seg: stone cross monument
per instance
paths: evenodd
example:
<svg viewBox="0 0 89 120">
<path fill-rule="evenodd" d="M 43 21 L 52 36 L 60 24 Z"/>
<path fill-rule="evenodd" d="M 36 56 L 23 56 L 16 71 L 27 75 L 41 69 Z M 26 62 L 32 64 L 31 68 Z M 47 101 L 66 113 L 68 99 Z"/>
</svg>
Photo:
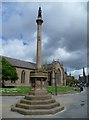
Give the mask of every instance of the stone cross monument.
<svg viewBox="0 0 89 120">
<path fill-rule="evenodd" d="M 38 13 L 38 17 L 36 21 L 37 23 L 37 59 L 36 70 L 33 70 L 30 75 L 31 79 L 31 85 L 32 89 L 28 95 L 24 95 L 26 96 L 23 98 L 14 105 L 11 106 L 11 111 L 17 112 L 25 115 L 39 115 L 54 114 L 64 109 L 64 107 L 60 106 L 60 103 L 58 103 L 53 99 L 51 95 L 47 94 L 46 89 L 46 80 L 48 75 L 47 71 L 43 70 L 41 67 L 41 29 L 43 21 L 42 19 L 41 12 L 41 7 L 39 7 Z"/>
</svg>

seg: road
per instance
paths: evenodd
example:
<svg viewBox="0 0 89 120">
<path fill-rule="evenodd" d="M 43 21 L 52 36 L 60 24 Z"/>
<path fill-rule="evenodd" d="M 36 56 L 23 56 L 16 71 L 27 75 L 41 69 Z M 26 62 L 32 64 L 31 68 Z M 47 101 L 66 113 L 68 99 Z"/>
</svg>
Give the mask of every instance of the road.
<svg viewBox="0 0 89 120">
<path fill-rule="evenodd" d="M 48 115 L 28 116 L 30 115 L 25 116 L 21 114 L 14 112 L 12 112 L 10 111 L 11 105 L 15 104 L 18 100 L 19 100 L 24 96 L 5 96 L 1 97 L 0 95 L 0 113 L 2 113 L 2 115 L 0 115 L 1 116 L 4 118 L 87 118 L 87 107 L 88 109 L 87 104 L 87 96 L 89 96 L 89 94 L 87 94 L 87 88 L 85 88 L 83 92 L 79 93 L 71 94 L 64 94 L 56 96 L 52 96 L 59 102 L 60 102 L 61 105 L 65 107 L 65 109 L 61 112 L 58 113 L 54 115 Z M 89 87 L 88 90 L 89 92 Z M 2 102 L 1 100 L 2 98 Z"/>
</svg>

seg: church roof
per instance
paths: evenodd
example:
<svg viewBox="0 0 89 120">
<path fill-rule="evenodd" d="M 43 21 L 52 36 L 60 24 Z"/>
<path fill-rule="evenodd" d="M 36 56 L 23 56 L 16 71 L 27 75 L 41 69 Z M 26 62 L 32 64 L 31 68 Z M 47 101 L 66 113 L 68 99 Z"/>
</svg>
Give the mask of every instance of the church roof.
<svg viewBox="0 0 89 120">
<path fill-rule="evenodd" d="M 35 65 L 37 64 L 34 63 L 25 61 L 12 58 L 4 56 L 3 56 L 6 60 L 10 62 L 13 66 L 23 68 L 31 69 L 35 69 Z"/>
<path fill-rule="evenodd" d="M 52 69 L 53 65 L 52 63 L 50 64 L 46 64 L 43 66 L 47 69 Z"/>
</svg>

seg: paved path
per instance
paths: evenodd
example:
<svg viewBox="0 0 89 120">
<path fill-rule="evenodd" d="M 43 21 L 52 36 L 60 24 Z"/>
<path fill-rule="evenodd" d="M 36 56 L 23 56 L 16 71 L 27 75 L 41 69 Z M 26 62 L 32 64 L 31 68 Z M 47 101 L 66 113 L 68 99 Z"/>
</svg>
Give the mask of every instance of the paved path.
<svg viewBox="0 0 89 120">
<path fill-rule="evenodd" d="M 48 115 L 28 116 L 30 115 L 25 116 L 21 114 L 14 112 L 12 112 L 10 111 L 11 105 L 15 104 L 17 101 L 18 100 L 22 98 L 22 96 L 4 96 L 2 97 L 2 101 L 0 101 L 0 114 L 2 109 L 2 117 L 5 118 L 87 118 L 87 92 L 86 88 L 83 92 L 79 93 L 71 94 L 67 94 L 55 96 L 52 96 L 63 106 L 65 106 L 65 110 L 61 112 L 56 114 L 57 115 Z M 1 99 L 1 95 L 0 97 Z"/>
</svg>

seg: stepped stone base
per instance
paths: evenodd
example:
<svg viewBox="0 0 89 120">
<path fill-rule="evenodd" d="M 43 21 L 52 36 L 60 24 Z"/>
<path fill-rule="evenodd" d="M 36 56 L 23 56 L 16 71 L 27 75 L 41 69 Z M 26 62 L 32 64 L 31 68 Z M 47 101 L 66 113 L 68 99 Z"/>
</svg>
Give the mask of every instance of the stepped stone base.
<svg viewBox="0 0 89 120">
<path fill-rule="evenodd" d="M 26 95 L 24 98 L 19 101 L 14 105 L 11 106 L 11 111 L 17 112 L 22 114 L 25 115 L 43 115 L 54 114 L 63 110 L 64 110 L 64 107 L 60 106 L 60 103 L 58 103 L 54 100 L 56 99 L 53 99 L 51 95 Z"/>
</svg>

